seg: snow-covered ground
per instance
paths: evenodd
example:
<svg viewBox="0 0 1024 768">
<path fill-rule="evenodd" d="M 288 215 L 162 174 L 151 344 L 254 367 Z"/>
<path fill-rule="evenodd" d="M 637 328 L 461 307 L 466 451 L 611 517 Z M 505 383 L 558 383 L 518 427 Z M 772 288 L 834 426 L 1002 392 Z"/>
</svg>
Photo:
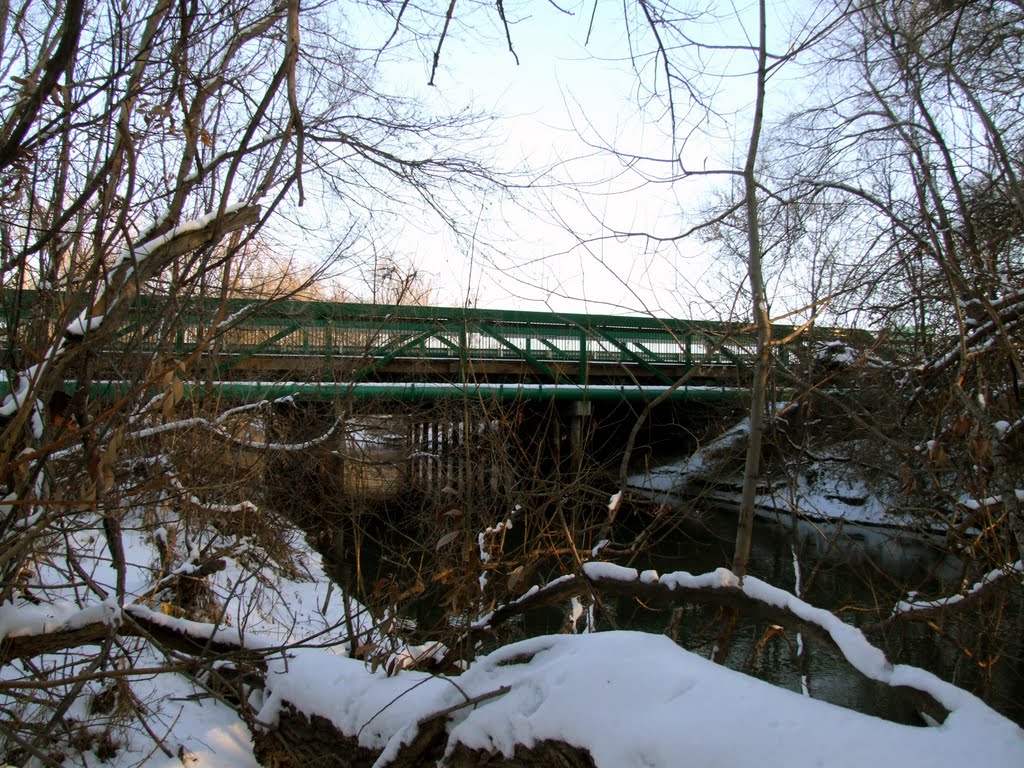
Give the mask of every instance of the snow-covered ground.
<svg viewBox="0 0 1024 768">
<path fill-rule="evenodd" d="M 876 680 L 925 689 L 953 713 L 935 728 L 899 725 L 814 700 L 724 668 L 682 649 L 663 636 L 623 631 L 539 637 L 512 644 L 477 659 L 460 677 L 450 678 L 368 664 L 348 656 L 344 600 L 331 586 L 320 558 L 293 528 L 281 527 L 299 551 L 288 569 L 268 562 L 258 570 L 248 558 L 264 556 L 241 541 L 225 557 L 228 567 L 210 576 L 213 616 L 226 606 L 222 621 L 251 648 L 310 642 L 270 655 L 266 690 L 253 696 L 262 720 L 271 725 L 284 699 L 303 712 L 325 716 L 366 746 L 383 750 L 379 766 L 414 734 L 417 723 L 441 710 L 452 710 L 447 742 L 511 755 L 515 745 L 558 739 L 590 751 L 600 768 L 653 767 L 696 766 L 765 767 L 899 765 L 903 766 L 1024 765 L 1024 731 L 971 696 L 918 669 L 891 665 L 855 629 L 771 586 L 750 578 L 743 589 L 767 602 L 784 606 L 830 631 L 853 664 Z M 175 673 L 134 676 L 130 682 L 152 735 L 133 716 L 115 720 L 89 711 L 98 689 L 82 695 L 70 712 L 98 741 L 83 753 L 67 754 L 65 765 L 249 768 L 255 765 L 249 731 L 229 706 Z M 162 605 L 152 604 L 155 550 L 169 538 L 166 526 L 155 528 L 126 526 L 126 559 L 130 565 L 125 604 L 161 615 Z M 705 575 L 640 573 L 608 564 L 592 564 L 585 571 L 589 576 L 710 587 L 736 585 L 727 570 Z M 0 610 L 0 634 L 12 637 L 41 627 L 40 618 L 57 624 L 73 613 L 71 606 L 4 605 Z M 74 534 L 82 563 L 93 563 L 89 576 L 101 585 L 113 585 L 98 522 Z M 132 641 L 132 666 L 137 670 L 159 666 L 168 660 L 144 641 Z M 106 732 L 118 748 L 101 762 L 99 736 Z M 93 614 L 126 610 L 109 601 L 86 606 Z M 44 582 L 59 575 L 43 567 L 38 577 Z M 16 663 L 3 669 L 8 681 L 19 669 Z M 365 630 L 368 617 L 356 613 L 356 625 Z M 198 558 L 186 559 L 179 568 L 186 573 Z M 183 622 L 167 615 L 169 625 Z"/>
<path fill-rule="evenodd" d="M 624 631 L 591 634 L 544 636 L 509 645 L 478 660 L 454 685 L 443 678 L 409 671 L 390 678 L 368 671 L 362 663 L 340 657 L 325 659 L 321 652 L 301 650 L 274 664 L 269 680 L 272 693 L 263 716 L 272 721 L 277 697 L 284 697 L 305 713 L 324 716 L 359 737 L 361 745 L 383 750 L 380 766 L 415 734 L 416 723 L 437 712 L 506 688 L 508 692 L 456 711 L 449 732 L 449 750 L 457 743 L 511 757 L 516 744 L 533 746 L 544 740 L 561 740 L 590 751 L 598 768 L 673 768 L 677 766 L 751 768 L 818 766 L 860 768 L 873 765 L 926 766 L 1007 766 L 1024 764 L 1024 731 L 961 691 L 950 696 L 960 705 L 941 727 L 901 726 L 814 700 L 727 669 L 684 650 L 664 636 Z M 904 671 L 908 680 L 920 671 Z"/>
<path fill-rule="evenodd" d="M 755 514 L 763 518 L 789 522 L 795 519 L 816 522 L 833 522 L 856 526 L 889 528 L 922 534 L 926 533 L 947 534 L 950 523 L 957 525 L 961 520 L 927 519 L 899 510 L 891 480 L 889 491 L 885 482 L 869 483 L 858 464 L 842 452 L 845 446 L 831 446 L 830 455 L 789 467 L 785 477 L 773 478 L 767 473 L 762 477 L 755 500 Z M 689 455 L 628 477 L 626 483 L 633 490 L 659 501 L 676 503 L 696 492 L 709 504 L 738 508 L 742 483 L 742 469 L 734 460 L 744 449 L 749 432 L 749 419 L 744 419 Z M 961 494 L 950 515 L 967 514 L 980 508 L 1001 504 L 1001 496 L 977 499 Z M 1013 428 L 1008 422 L 998 421 L 992 426 L 1002 434 Z M 1014 489 L 1017 500 L 1024 500 L 1024 489 Z M 852 354 L 840 345 L 836 349 L 844 355 Z M 778 404 L 777 409 L 780 414 L 786 410 L 786 404 Z M 922 445 L 918 450 L 927 451 L 930 446 Z"/>
<path fill-rule="evenodd" d="M 781 482 L 774 484 L 766 476 L 755 499 L 757 515 L 768 518 L 789 520 L 795 516 L 810 521 L 833 521 L 866 526 L 881 526 L 919 531 L 925 528 L 919 518 L 893 510 L 866 481 L 850 461 L 818 461 L 807 463 Z M 744 419 L 717 438 L 688 456 L 627 478 L 628 486 L 659 501 L 674 502 L 686 497 L 696 486 L 706 502 L 738 507 L 742 480 L 741 469 L 723 476 L 723 457 L 741 451 L 747 440 L 750 424 Z"/>
<path fill-rule="evenodd" d="M 67 754 L 66 765 L 146 766 L 201 766 L 235 768 L 256 766 L 249 729 L 229 707 L 177 673 L 131 676 L 131 689 L 153 735 L 146 733 L 137 718 L 96 714 L 94 700 L 102 688 L 87 686 L 66 717 L 79 722 L 95 741 L 83 755 Z M 294 539 L 299 552 L 287 569 L 265 559 L 265 554 L 245 541 L 213 543 L 229 545 L 225 568 L 206 578 L 211 590 L 211 613 L 223 611 L 220 624 L 225 635 L 243 636 L 251 646 L 277 645 L 315 637 L 325 655 L 346 652 L 347 646 L 339 642 L 339 626 L 344 624 L 345 606 L 339 591 L 332 588 L 319 555 L 304 545 L 300 532 L 282 521 L 281 537 Z M 168 520 L 161 526 L 129 516 L 125 527 L 126 597 L 121 608 L 113 597 L 79 608 L 83 595 L 36 605 L 29 601 L 0 604 L 0 639 L 83 624 L 102 611 L 114 622 L 121 611 L 146 611 L 172 625 L 184 621 L 165 613 L 173 608 L 155 599 L 160 546 L 174 545 L 176 524 Z M 72 535 L 74 551 L 96 586 L 112 591 L 118 580 L 105 547 L 100 519 L 87 520 Z M 151 644 L 128 638 L 132 670 L 158 669 L 169 660 Z M 35 580 L 42 585 L 59 585 L 67 576 L 55 563 L 41 562 Z M 33 659 L 40 668 L 57 667 L 74 658 L 60 653 Z M 16 661 L 0 670 L 0 682 L 20 678 L 24 668 Z M 186 574 L 200 559 L 196 546 L 174 571 Z M 115 756 L 101 755 L 104 733 L 118 746 Z M 354 606 L 354 621 L 362 628 L 366 617 Z M 256 570 L 250 558 L 259 558 L 264 568 Z M 14 710 L 28 720 L 32 712 Z M 197 625 L 200 631 L 211 625 Z"/>
<path fill-rule="evenodd" d="M 820 521 L 841 521 L 858 525 L 879 526 L 916 530 L 921 529 L 921 521 L 913 516 L 893 511 L 868 486 L 864 480 L 851 471 L 818 465 L 805 466 L 802 472 L 768 492 L 759 492 L 755 498 L 756 512 L 761 517 L 790 519 L 795 510 L 802 519 Z M 700 454 L 652 469 L 649 473 L 629 476 L 627 485 L 660 501 L 678 501 L 686 496 L 688 484 L 708 479 L 704 473 L 703 458 Z M 700 489 L 701 496 L 710 503 L 732 506 L 739 505 L 741 476 L 718 479 L 735 481 Z"/>
</svg>

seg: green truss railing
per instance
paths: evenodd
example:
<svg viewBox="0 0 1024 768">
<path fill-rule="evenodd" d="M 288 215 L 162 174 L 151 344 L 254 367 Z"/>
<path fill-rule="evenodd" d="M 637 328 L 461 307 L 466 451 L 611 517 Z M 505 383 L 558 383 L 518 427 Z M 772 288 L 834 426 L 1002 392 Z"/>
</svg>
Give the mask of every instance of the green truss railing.
<svg viewBox="0 0 1024 768">
<path fill-rule="evenodd" d="M 317 356 L 329 360 L 340 357 L 372 360 L 360 373 L 366 376 L 399 357 L 478 360 L 518 360 L 526 363 L 541 378 L 557 381 L 565 377 L 554 368 L 558 363 L 578 364 L 579 375 L 585 375 L 586 363 L 619 363 L 639 366 L 658 376 L 658 366 L 669 365 L 743 365 L 752 359 L 755 341 L 752 330 L 728 323 L 639 317 L 479 309 L 288 301 L 265 306 L 236 300 L 229 303 L 227 316 L 249 313 L 220 334 L 220 352 L 232 356 L 222 364 L 227 368 L 253 356 Z M 183 355 L 210 326 L 214 312 L 184 314 L 176 352 Z M 776 332 L 783 335 L 793 329 L 780 326 Z"/>
<path fill-rule="evenodd" d="M 397 359 L 411 358 L 458 361 L 459 383 L 474 382 L 473 365 L 486 361 L 519 361 L 535 383 L 588 386 L 591 366 L 598 364 L 621 364 L 621 383 L 635 382 L 638 375 L 660 386 L 671 385 L 681 372 L 702 365 L 739 369 L 752 362 L 755 346 L 754 329 L 733 323 L 609 315 L 297 301 L 264 302 L 236 299 L 221 302 L 194 300 L 183 304 L 172 328 L 157 323 L 157 306 L 164 312 L 166 298 L 139 298 L 114 343 L 117 347 L 187 356 L 203 338 L 215 343 L 219 379 L 249 358 L 307 358 L 322 359 L 325 372 L 341 359 L 352 361 L 346 382 L 372 381 L 379 372 Z M 816 341 L 845 337 L 846 332 L 815 330 Z M 789 326 L 776 326 L 775 338 L 784 338 L 794 330 Z M 781 346 L 776 353 L 785 361 L 796 345 Z M 30 309 L 33 302 L 27 299 L 22 306 Z"/>
</svg>

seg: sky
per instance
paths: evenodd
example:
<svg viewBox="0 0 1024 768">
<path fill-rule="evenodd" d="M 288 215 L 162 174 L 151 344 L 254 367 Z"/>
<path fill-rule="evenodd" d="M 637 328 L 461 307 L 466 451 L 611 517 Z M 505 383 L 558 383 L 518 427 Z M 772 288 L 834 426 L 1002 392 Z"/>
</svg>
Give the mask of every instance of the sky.
<svg viewBox="0 0 1024 768">
<path fill-rule="evenodd" d="M 500 117 L 491 129 L 498 150 L 489 160 L 516 173 L 554 167 L 535 188 L 517 192 L 518 203 L 496 191 L 476 201 L 475 242 L 470 245 L 422 218 L 394 222 L 394 238 L 385 245 L 427 277 L 434 289 L 435 303 L 497 308 L 714 317 L 711 305 L 726 288 L 708 248 L 697 241 L 657 245 L 644 238 L 611 238 L 602 224 L 618 230 L 676 233 L 683 226 L 682 213 L 695 211 L 707 198 L 709 187 L 702 182 L 685 185 L 649 184 L 625 170 L 619 160 L 595 151 L 593 144 L 610 142 L 647 155 L 668 156 L 672 148 L 661 127 L 647 124 L 637 107 L 636 88 L 620 7 L 600 6 L 586 47 L 591 6 L 567 5 L 573 12 L 564 14 L 548 3 L 532 3 L 530 15 L 510 16 L 513 43 L 519 62 L 510 54 L 492 8 L 478 9 L 453 28 L 443 49 L 434 86 L 428 85 L 434 37 L 414 47 L 399 39 L 393 56 L 383 56 L 378 68 L 386 85 L 419 98 L 438 111 L 472 106 Z M 724 143 L 697 138 L 688 145 L 688 162 L 702 164 L 733 147 L 727 136 Z M 354 26 L 368 47 L 386 40 L 391 28 L 362 19 Z M 583 192 L 553 185 L 554 181 L 582 186 Z M 365 280 L 354 271 L 350 280 Z"/>
</svg>

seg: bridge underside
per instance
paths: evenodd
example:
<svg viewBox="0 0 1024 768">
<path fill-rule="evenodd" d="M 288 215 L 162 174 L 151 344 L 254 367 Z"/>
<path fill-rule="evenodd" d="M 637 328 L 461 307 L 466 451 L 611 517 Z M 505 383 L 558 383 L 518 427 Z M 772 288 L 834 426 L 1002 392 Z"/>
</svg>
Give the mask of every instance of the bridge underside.
<svg viewBox="0 0 1024 768">
<path fill-rule="evenodd" d="M 210 398 L 230 402 L 254 402 L 284 398 L 307 400 L 344 400 L 348 399 L 414 402 L 470 398 L 475 400 L 514 401 L 613 401 L 650 402 L 663 395 L 677 402 L 735 402 L 745 400 L 749 395 L 748 388 L 717 386 L 681 386 L 677 388 L 661 385 L 600 384 L 589 385 L 524 383 L 445 383 L 414 381 L 372 382 L 321 382 L 286 380 L 213 380 L 206 382 L 185 382 L 185 394 L 192 399 Z M 96 381 L 92 386 L 92 398 L 110 401 L 129 395 L 135 387 L 131 382 L 116 380 Z M 76 388 L 76 382 L 67 382 L 69 392 Z"/>
<path fill-rule="evenodd" d="M 749 393 L 746 369 L 733 365 L 710 364 L 690 365 L 679 363 L 642 366 L 623 362 L 600 362 L 544 361 L 543 372 L 526 360 L 397 357 L 383 362 L 372 357 L 334 357 L 328 361 L 319 355 L 220 355 L 208 358 L 206 368 L 218 371 L 219 376 L 204 385 L 196 384 L 188 389 L 217 395 L 224 400 L 246 402 L 288 396 L 304 399 L 382 399 L 406 401 L 458 399 L 468 397 L 508 401 L 519 400 L 626 400 L 645 403 L 667 392 L 674 399 L 713 402 L 741 399 Z M 675 384 L 686 376 L 685 383 L 677 388 Z"/>
<path fill-rule="evenodd" d="M 591 361 L 584 363 L 552 360 L 544 362 L 544 370 L 540 372 L 532 362 L 521 360 L 400 357 L 382 363 L 367 357 L 338 357 L 328 360 L 318 356 L 273 355 L 234 356 L 220 354 L 215 361 L 221 380 L 266 380 L 287 379 L 305 381 L 349 382 L 356 381 L 387 382 L 411 381 L 428 383 L 481 382 L 492 384 L 548 383 L 588 385 L 622 384 L 670 386 L 689 373 L 686 383 L 699 386 L 749 387 L 749 371 L 737 365 L 668 363 L 643 366 L 623 361 L 609 362 Z"/>
</svg>

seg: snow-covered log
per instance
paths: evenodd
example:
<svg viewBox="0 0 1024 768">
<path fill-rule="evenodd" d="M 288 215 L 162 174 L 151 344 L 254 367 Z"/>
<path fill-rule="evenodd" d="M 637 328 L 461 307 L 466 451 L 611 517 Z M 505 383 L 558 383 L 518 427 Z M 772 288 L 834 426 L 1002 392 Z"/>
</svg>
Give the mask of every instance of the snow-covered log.
<svg viewBox="0 0 1024 768">
<path fill-rule="evenodd" d="M 950 710 L 940 691 L 915 680 L 904 680 L 891 674 L 891 666 L 882 652 L 870 644 L 860 629 L 846 624 L 829 612 L 813 607 L 791 594 L 752 577 L 741 583 L 731 571 L 721 568 L 711 573 L 696 575 L 680 572 L 659 575 L 656 571 L 642 571 L 602 562 L 584 563 L 582 575 L 565 575 L 542 587 L 535 587 L 513 602 L 500 606 L 473 624 L 463 641 L 453 644 L 453 648 L 467 647 L 489 637 L 492 631 L 514 617 L 542 607 L 563 604 L 575 597 L 596 592 L 602 595 L 635 598 L 646 604 L 674 605 L 703 604 L 736 610 L 742 615 L 776 624 L 816 640 L 844 657 L 854 669 L 869 678 L 891 687 L 915 709 L 940 722 Z M 452 668 L 457 660 L 453 650 L 440 664 L 440 668 Z"/>
<path fill-rule="evenodd" d="M 264 766 L 293 765 L 322 766 L 326 768 L 370 768 L 375 765 L 391 768 L 413 768 L 435 764 L 443 758 L 445 768 L 592 768 L 596 765 L 588 751 L 559 740 L 546 739 L 530 745 L 516 743 L 510 756 L 493 749 L 471 748 L 462 743 L 455 744 L 447 755 L 447 731 L 452 713 L 446 710 L 417 723 L 411 737 L 385 756 L 386 749 L 372 749 L 360 744 L 358 736 L 342 732 L 331 720 L 319 715 L 307 715 L 290 704 L 281 707 L 275 728 L 257 731 L 254 735 L 254 755 Z"/>
<path fill-rule="evenodd" d="M 264 765 L 383 766 L 545 766 L 613 768 L 723 765 L 738 768 L 827 765 L 831 768 L 861 768 L 866 765 L 946 766 L 1019 764 L 1024 757 L 1024 731 L 964 692 L 935 680 L 936 691 L 951 707 L 951 715 L 936 728 L 901 725 L 820 702 L 728 669 L 686 651 L 666 637 L 636 632 L 615 631 L 578 635 L 541 636 L 509 645 L 482 656 L 457 678 L 404 670 L 391 677 L 358 661 L 312 649 L 296 649 L 280 659 L 269 659 L 266 695 L 250 701 L 258 708 L 257 750 Z M 928 675 L 921 670 L 895 665 L 891 673 L 927 687 Z"/>
<path fill-rule="evenodd" d="M 54 606 L 42 606 L 33 611 L 6 603 L 0 609 L 0 668 L 16 658 L 31 658 L 103 642 L 109 636 L 150 638 L 167 649 L 192 655 L 233 654 L 256 650 L 236 630 L 168 616 L 140 605 L 129 605 L 120 610 L 114 605 L 104 603 L 59 615 L 52 610 Z"/>
</svg>

